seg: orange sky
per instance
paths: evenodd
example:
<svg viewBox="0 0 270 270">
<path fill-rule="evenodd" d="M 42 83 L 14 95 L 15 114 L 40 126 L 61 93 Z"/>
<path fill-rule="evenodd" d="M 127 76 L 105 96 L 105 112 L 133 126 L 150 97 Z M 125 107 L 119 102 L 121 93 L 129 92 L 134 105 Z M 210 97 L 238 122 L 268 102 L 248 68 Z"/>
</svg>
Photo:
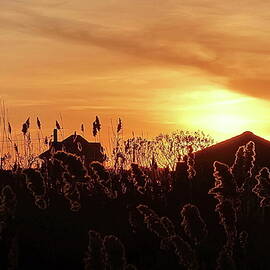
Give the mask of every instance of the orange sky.
<svg viewBox="0 0 270 270">
<path fill-rule="evenodd" d="M 47 133 L 51 131 L 60 112 L 63 117 L 66 133 L 72 132 L 84 122 L 90 135 L 90 125 L 94 119 L 95 115 L 99 115 L 103 125 L 102 136 L 106 138 L 112 120 L 122 117 L 127 137 L 133 131 L 137 134 L 153 135 L 177 129 L 205 130 L 219 140 L 232 136 L 246 130 L 251 130 L 264 137 L 270 137 L 270 111 L 269 70 L 270 26 L 269 15 L 270 3 L 261 0 L 225 1 L 191 0 L 187 1 L 175 0 L 79 0 L 75 1 L 39 0 L 0 0 L 0 96 L 6 103 L 9 113 L 9 119 L 16 130 L 20 131 L 22 122 L 30 115 L 34 118 L 39 116 Z"/>
</svg>

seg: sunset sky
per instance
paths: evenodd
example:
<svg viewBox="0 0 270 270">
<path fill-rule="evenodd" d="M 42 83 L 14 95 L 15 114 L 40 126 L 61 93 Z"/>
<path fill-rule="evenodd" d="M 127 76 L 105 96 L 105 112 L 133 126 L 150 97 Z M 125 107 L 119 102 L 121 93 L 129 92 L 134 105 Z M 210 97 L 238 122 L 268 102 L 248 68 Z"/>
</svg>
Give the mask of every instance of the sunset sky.
<svg viewBox="0 0 270 270">
<path fill-rule="evenodd" d="M 106 137 L 111 126 L 111 119 L 116 123 L 118 116 L 123 119 L 126 137 L 133 131 L 139 135 L 151 136 L 177 129 L 204 130 L 209 133 L 218 141 L 248 130 L 270 139 L 270 92 L 268 88 L 270 84 L 270 22 L 269 18 L 270 2 L 264 0 L 226 1 L 191 0 L 187 1 L 175 0 L 81 0 L 74 1 L 40 0 L 0 0 L 0 98 L 5 101 L 8 112 L 8 117 L 14 128 L 20 132 L 22 122 L 30 115 L 34 120 L 38 115 L 47 133 L 53 128 L 61 113 L 66 133 L 78 130 L 83 121 L 90 135 L 90 126 L 95 116 L 99 114 L 103 127 L 103 136 Z"/>
</svg>

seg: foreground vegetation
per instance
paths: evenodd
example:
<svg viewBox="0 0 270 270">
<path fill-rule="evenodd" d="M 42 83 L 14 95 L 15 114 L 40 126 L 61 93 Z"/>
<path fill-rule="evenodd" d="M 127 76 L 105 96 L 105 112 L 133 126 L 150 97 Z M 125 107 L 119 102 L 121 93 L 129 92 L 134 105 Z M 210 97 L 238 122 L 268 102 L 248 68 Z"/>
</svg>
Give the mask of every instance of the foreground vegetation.
<svg viewBox="0 0 270 270">
<path fill-rule="evenodd" d="M 256 159 L 255 144 L 251 142 L 238 149 L 233 166 L 216 161 L 213 165 L 213 172 L 206 172 L 202 175 L 196 173 L 196 160 L 192 151 L 192 145 L 188 145 L 190 150 L 178 161 L 175 169 L 161 168 L 154 161 L 147 167 L 132 162 L 128 168 L 117 161 L 117 167 L 106 168 L 100 163 L 94 162 L 87 168 L 78 157 L 64 152 L 56 152 L 51 160 L 39 168 L 23 168 L 16 166 L 11 170 L 0 170 L 1 199 L 0 204 L 0 239 L 1 269 L 179 269 L 269 269 L 268 253 L 269 243 L 270 174 L 268 168 L 261 168 L 257 172 L 254 166 Z"/>
</svg>

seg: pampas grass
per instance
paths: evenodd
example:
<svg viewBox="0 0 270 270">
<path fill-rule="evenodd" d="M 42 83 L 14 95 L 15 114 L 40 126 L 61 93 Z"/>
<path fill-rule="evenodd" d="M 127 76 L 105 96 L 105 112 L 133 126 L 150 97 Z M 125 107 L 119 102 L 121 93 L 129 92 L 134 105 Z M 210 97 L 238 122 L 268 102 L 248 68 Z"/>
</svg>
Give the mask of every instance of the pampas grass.
<svg viewBox="0 0 270 270">
<path fill-rule="evenodd" d="M 34 198 L 35 204 L 37 207 L 43 210 L 47 208 L 48 204 L 46 198 L 46 193 L 47 189 L 46 184 L 44 178 L 40 172 L 36 170 L 32 169 L 27 169 L 23 170 L 23 174 L 26 176 L 26 184 L 27 188 Z"/>
<path fill-rule="evenodd" d="M 84 257 L 85 270 L 119 270 L 136 269 L 136 267 L 130 264 L 127 264 L 126 253 L 125 247 L 119 238 L 113 235 L 107 235 L 103 237 L 99 232 L 91 230 L 90 229 L 88 233 L 89 239 L 88 249 Z"/>
<path fill-rule="evenodd" d="M 187 270 L 198 270 L 199 268 L 195 253 L 191 246 L 179 236 L 175 235 L 162 239 L 161 244 L 161 249 L 170 251 L 174 253 L 177 258 L 179 262 L 179 264 L 183 265 Z"/>
<path fill-rule="evenodd" d="M 200 214 L 199 210 L 195 205 L 189 204 L 184 205 L 184 206 L 181 211 L 181 215 L 183 219 L 181 223 L 182 228 L 183 227 L 184 231 L 191 241 L 196 245 L 200 244 L 207 236 L 208 232 L 206 226 L 206 225 Z"/>
</svg>

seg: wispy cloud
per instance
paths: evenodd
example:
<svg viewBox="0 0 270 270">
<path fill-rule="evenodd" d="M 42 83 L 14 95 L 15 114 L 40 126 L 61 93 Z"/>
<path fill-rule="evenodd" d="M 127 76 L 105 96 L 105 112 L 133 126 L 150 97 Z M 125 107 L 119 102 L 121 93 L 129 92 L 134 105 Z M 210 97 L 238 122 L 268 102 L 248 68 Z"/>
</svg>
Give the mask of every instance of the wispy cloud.
<svg viewBox="0 0 270 270">
<path fill-rule="evenodd" d="M 20 7 L 0 16 L 0 22 L 3 28 L 31 35 L 54 40 L 59 42 L 79 44 L 85 46 L 101 48 L 109 51 L 113 54 L 120 54 L 129 59 L 129 65 L 143 64 L 147 65 L 176 68 L 185 67 L 197 69 L 208 74 L 210 80 L 220 79 L 223 84 L 230 89 L 249 95 L 265 98 L 269 97 L 267 85 L 269 81 L 263 77 L 270 75 L 265 70 L 266 62 L 261 58 L 269 54 L 270 41 L 263 30 L 256 28 L 260 25 L 260 17 L 258 5 L 252 14 L 252 9 L 240 7 L 238 12 L 224 4 L 219 9 L 215 5 L 211 8 L 210 2 L 206 1 L 205 5 L 200 5 L 198 1 L 192 1 L 189 6 L 182 3 L 182 10 L 176 9 L 179 14 L 178 18 L 169 12 L 166 21 L 163 16 L 160 21 L 156 18 L 150 25 L 138 27 L 131 30 L 124 30 L 113 25 L 103 25 L 85 20 L 79 20 L 66 18 L 49 14 L 43 11 Z M 174 0 L 166 7 L 181 7 L 181 5 L 176 5 Z M 195 8 L 193 14 L 189 13 L 191 6 Z M 256 5 L 252 0 L 249 5 Z M 138 64 L 135 59 L 140 59 Z M 262 8 L 266 8 L 263 3 Z"/>
</svg>

